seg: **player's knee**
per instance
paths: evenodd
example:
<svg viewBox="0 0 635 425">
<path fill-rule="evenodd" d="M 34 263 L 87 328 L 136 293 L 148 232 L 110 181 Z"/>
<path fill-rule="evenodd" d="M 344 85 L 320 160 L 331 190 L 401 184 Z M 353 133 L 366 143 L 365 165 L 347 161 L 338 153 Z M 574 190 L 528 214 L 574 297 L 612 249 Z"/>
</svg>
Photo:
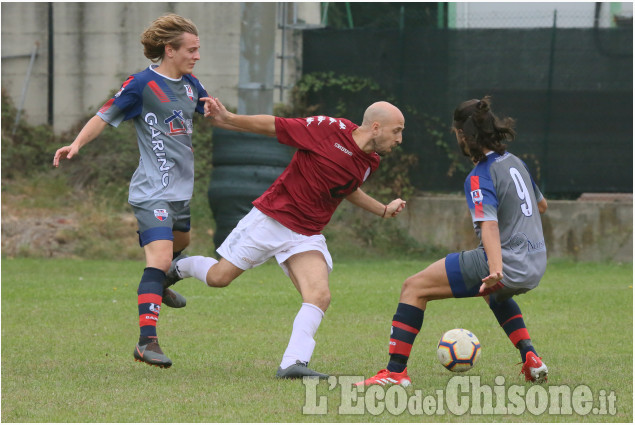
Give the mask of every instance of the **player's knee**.
<svg viewBox="0 0 635 425">
<path fill-rule="evenodd" d="M 328 309 L 331 300 L 331 296 L 330 292 L 327 288 L 326 290 L 321 290 L 313 292 L 305 297 L 303 301 L 314 305 L 321 309 L 324 313 Z"/>
<path fill-rule="evenodd" d="M 331 298 L 330 292 L 327 291 L 326 293 L 322 295 L 320 299 L 320 303 L 319 307 L 325 312 L 328 308 L 330 306 Z"/>
<path fill-rule="evenodd" d="M 408 298 L 425 298 L 425 291 L 421 284 L 420 280 L 413 276 L 406 279 L 402 286 L 402 296 L 406 296 Z"/>
<path fill-rule="evenodd" d="M 171 265 L 172 259 L 171 255 L 167 255 L 163 256 L 156 256 L 152 260 L 147 262 L 147 267 L 153 267 L 161 270 L 166 273 L 167 273 Z"/>
</svg>

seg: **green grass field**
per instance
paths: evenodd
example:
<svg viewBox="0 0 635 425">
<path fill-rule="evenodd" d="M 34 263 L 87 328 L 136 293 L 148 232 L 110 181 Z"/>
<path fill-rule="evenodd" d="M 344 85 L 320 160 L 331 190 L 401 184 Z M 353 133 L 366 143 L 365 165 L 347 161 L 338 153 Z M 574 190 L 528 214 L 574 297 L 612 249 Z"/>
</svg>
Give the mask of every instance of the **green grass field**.
<svg viewBox="0 0 635 425">
<path fill-rule="evenodd" d="M 549 367 L 549 386 L 566 386 L 572 391 L 585 384 L 592 393 L 589 403 L 601 407 L 602 395 L 615 395 L 614 414 L 599 414 L 546 410 L 535 416 L 543 394 L 523 382 L 517 353 L 482 300 L 444 300 L 430 303 L 408 367 L 414 385 L 399 395 L 410 399 L 421 392 L 425 395 L 446 391 L 449 379 L 455 376 L 436 362 L 436 343 L 443 331 L 456 327 L 468 328 L 478 336 L 483 346 L 482 358 L 467 375 L 480 378 L 481 384 L 498 385 L 493 394 L 513 388 L 522 390 L 535 407 L 504 414 L 480 413 L 471 409 L 460 417 L 449 411 L 431 415 L 390 407 L 389 396 L 369 405 L 370 392 L 358 394 L 366 404 L 362 414 L 339 414 L 339 408 L 347 399 L 342 386 L 321 382 L 313 392 L 301 381 L 281 381 L 273 378 L 289 337 L 292 323 L 301 303 L 298 294 L 276 264 L 268 263 L 243 275 L 227 289 L 211 289 L 191 278 L 176 286 L 189 299 L 187 308 L 179 310 L 162 309 L 158 330 L 163 349 L 175 364 L 167 371 L 132 361 L 132 352 L 138 336 L 136 291 L 142 267 L 140 262 L 16 259 L 2 259 L 2 422 L 633 422 L 633 264 L 596 264 L 551 262 L 539 289 L 517 298 L 536 347 Z M 331 276 L 332 303 L 316 337 L 317 345 L 311 364 L 315 369 L 335 375 L 371 375 L 386 365 L 390 322 L 395 310 L 402 281 L 428 264 L 421 261 L 338 261 Z M 303 414 L 303 406 L 319 403 L 325 414 Z"/>
</svg>

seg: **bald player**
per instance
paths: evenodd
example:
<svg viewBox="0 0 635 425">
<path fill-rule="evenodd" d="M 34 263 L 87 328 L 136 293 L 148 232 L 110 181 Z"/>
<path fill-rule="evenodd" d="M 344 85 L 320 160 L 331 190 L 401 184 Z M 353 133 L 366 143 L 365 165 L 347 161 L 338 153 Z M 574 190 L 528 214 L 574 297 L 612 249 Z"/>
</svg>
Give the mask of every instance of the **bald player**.
<svg viewBox="0 0 635 425">
<path fill-rule="evenodd" d="M 377 102 L 366 108 L 361 127 L 346 119 L 318 116 L 303 118 L 282 118 L 269 115 L 239 115 L 229 112 L 217 98 L 205 98 L 205 116 L 210 117 L 216 125 L 277 138 L 279 142 L 297 149 L 289 165 L 264 194 L 253 202 L 254 207 L 237 225 L 217 251 L 222 256 L 220 260 L 199 256 L 176 258 L 168 274 L 168 283 L 172 284 L 184 278 L 193 277 L 212 287 L 225 287 L 244 272 L 274 257 L 301 295 L 302 304 L 293 324 L 290 340 L 276 374 L 277 378 L 300 378 L 304 376 L 329 377 L 307 368 L 316 344 L 314 337 L 330 302 L 329 275 L 333 267 L 332 259 L 321 231 L 329 222 L 336 208 L 344 199 L 383 218 L 395 217 L 404 209 L 406 202 L 398 198 L 385 205 L 363 192 L 359 187 L 379 166 L 380 158 L 401 143 L 405 120 L 400 110 L 388 102 Z"/>
</svg>

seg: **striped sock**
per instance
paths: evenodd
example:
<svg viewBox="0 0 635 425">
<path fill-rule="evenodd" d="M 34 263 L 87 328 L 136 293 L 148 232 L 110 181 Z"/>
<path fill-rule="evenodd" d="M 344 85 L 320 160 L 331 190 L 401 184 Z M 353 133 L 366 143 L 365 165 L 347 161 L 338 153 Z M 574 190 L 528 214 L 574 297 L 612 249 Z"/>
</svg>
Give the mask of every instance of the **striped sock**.
<svg viewBox="0 0 635 425">
<path fill-rule="evenodd" d="M 163 286 L 163 282 L 166 276 L 162 270 L 149 267 L 145 268 L 138 289 L 138 305 L 140 333 L 140 344 L 148 342 L 148 338 L 157 338 L 156 327 L 162 302 Z"/>
<path fill-rule="evenodd" d="M 526 361 L 526 354 L 530 351 L 537 355 L 536 351 L 532 345 L 531 340 L 523 319 L 521 311 L 517 303 L 512 298 L 502 301 L 497 302 L 490 298 L 490 308 L 501 326 L 515 347 L 519 349 L 523 363 Z"/>
<path fill-rule="evenodd" d="M 424 316 L 424 311 L 414 306 L 399 302 L 397 310 L 392 322 L 390 344 L 389 349 L 390 359 L 387 366 L 388 371 L 400 373 L 404 371 L 415 339 L 421 328 Z"/>
</svg>

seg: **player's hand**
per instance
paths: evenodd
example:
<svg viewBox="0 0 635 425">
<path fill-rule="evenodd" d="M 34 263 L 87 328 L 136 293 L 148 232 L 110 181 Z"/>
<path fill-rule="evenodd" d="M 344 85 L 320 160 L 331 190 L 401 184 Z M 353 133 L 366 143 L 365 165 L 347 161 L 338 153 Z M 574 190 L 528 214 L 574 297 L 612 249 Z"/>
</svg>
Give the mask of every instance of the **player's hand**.
<svg viewBox="0 0 635 425">
<path fill-rule="evenodd" d="M 78 153 L 78 149 L 73 145 L 69 145 L 58 149 L 54 156 L 53 162 L 53 166 L 58 167 L 59 165 L 60 159 L 70 159 Z"/>
<path fill-rule="evenodd" d="M 204 117 L 212 117 L 213 119 L 212 111 L 213 97 L 204 97 L 199 99 L 199 100 L 204 101 Z"/>
<path fill-rule="evenodd" d="M 384 218 L 393 217 L 395 217 L 405 208 L 406 202 L 399 198 L 392 201 L 388 204 Z"/>
<path fill-rule="evenodd" d="M 503 277 L 503 275 L 501 271 L 496 271 L 492 273 L 488 276 L 481 280 L 483 282 L 480 288 L 479 293 L 482 294 L 488 290 L 489 289 L 500 283 Z"/>
<path fill-rule="evenodd" d="M 209 117 L 216 120 L 223 121 L 225 120 L 227 113 L 225 106 L 216 98 L 212 97 L 200 98 L 200 100 L 205 101 L 204 110 L 204 116 Z"/>
</svg>

